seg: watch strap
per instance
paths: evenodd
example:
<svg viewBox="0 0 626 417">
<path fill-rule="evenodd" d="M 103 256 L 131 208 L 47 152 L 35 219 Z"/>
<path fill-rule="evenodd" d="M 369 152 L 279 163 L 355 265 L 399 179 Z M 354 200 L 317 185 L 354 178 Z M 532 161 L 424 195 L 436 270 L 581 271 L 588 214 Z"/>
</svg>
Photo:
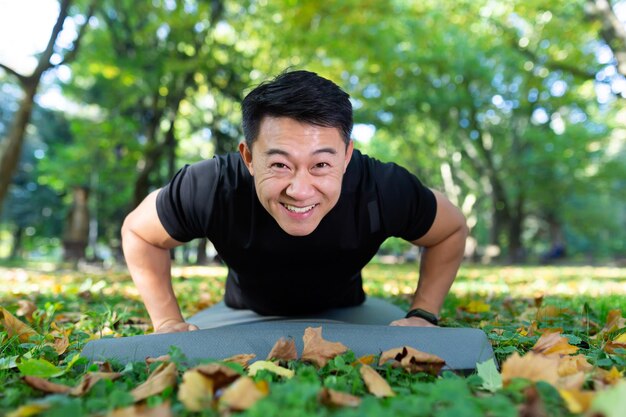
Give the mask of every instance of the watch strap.
<svg viewBox="0 0 626 417">
<path fill-rule="evenodd" d="M 416 317 L 422 318 L 423 319 L 434 325 L 438 325 L 438 321 L 439 321 L 436 315 L 420 308 L 416 308 L 411 310 L 406 314 L 405 318 Z"/>
</svg>

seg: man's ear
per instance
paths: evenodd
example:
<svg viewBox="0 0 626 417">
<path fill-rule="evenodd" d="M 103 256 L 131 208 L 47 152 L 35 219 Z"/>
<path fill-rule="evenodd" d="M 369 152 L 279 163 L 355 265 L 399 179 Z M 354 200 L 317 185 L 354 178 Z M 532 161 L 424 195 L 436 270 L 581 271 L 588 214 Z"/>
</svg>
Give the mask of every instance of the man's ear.
<svg viewBox="0 0 626 417">
<path fill-rule="evenodd" d="M 344 174 L 347 169 L 347 168 L 352 156 L 354 148 L 354 144 L 353 140 L 350 140 L 346 148 L 345 158 L 344 167 Z"/>
<path fill-rule="evenodd" d="M 238 146 L 239 152 L 243 160 L 251 175 L 254 175 L 254 173 L 252 165 L 252 155 L 251 148 L 250 150 L 246 143 L 247 142 L 241 141 Z"/>
</svg>

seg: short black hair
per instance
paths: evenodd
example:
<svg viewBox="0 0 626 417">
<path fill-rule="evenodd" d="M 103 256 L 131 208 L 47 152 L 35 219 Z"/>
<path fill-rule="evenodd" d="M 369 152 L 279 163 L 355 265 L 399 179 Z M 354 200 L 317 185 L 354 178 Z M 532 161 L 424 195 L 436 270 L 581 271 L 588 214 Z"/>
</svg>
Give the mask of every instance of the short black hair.
<svg viewBox="0 0 626 417">
<path fill-rule="evenodd" d="M 353 124 L 353 113 L 349 95 L 333 82 L 313 72 L 302 70 L 286 70 L 272 80 L 261 83 L 245 96 L 242 102 L 242 124 L 245 141 L 250 148 L 258 136 L 261 122 L 265 116 L 278 117 L 288 117 L 301 122 L 326 127 L 333 127 L 338 129 L 346 145 L 349 143 Z"/>
</svg>

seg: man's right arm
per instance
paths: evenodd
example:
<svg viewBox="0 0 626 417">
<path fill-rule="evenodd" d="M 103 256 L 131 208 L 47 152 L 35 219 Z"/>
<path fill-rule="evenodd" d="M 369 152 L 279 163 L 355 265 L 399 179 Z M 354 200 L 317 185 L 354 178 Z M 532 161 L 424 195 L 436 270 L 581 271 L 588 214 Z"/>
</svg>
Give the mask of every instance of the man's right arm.
<svg viewBox="0 0 626 417">
<path fill-rule="evenodd" d="M 156 208 L 156 198 L 158 189 L 147 196 L 140 205 L 136 208 L 126 217 L 122 227 L 122 245 L 125 259 L 132 278 L 141 296 L 151 319 L 155 332 L 160 333 L 194 330 L 198 328 L 184 321 L 172 286 L 171 277 L 170 249 L 183 244 L 170 236 L 164 228 L 158 216 Z"/>
</svg>

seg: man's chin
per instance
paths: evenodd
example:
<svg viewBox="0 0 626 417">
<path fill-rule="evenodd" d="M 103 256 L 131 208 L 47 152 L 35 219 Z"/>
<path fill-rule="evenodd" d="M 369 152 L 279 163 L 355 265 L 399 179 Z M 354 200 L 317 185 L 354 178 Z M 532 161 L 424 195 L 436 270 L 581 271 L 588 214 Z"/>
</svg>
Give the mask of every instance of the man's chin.
<svg viewBox="0 0 626 417">
<path fill-rule="evenodd" d="M 296 237 L 300 237 L 310 235 L 316 229 L 319 224 L 319 222 L 312 224 L 310 222 L 307 224 L 289 224 L 279 223 L 279 225 L 284 232 L 292 236 Z"/>
</svg>

